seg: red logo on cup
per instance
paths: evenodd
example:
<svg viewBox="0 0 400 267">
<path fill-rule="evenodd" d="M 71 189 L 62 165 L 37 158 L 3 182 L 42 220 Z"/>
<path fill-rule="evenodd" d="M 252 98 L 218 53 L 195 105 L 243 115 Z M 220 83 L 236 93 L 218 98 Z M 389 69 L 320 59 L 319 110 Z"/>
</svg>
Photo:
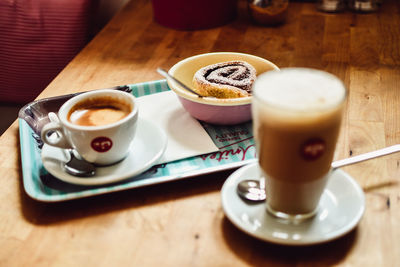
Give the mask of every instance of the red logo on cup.
<svg viewBox="0 0 400 267">
<path fill-rule="evenodd" d="M 111 149 L 112 145 L 113 145 L 112 140 L 107 137 L 98 137 L 94 139 L 93 139 L 91 143 L 91 146 L 95 151 L 100 152 L 106 152 Z"/>
<path fill-rule="evenodd" d="M 313 138 L 308 140 L 302 145 L 300 153 L 306 160 L 315 160 L 322 156 L 325 151 L 326 146 L 325 141 L 319 138 Z"/>
</svg>

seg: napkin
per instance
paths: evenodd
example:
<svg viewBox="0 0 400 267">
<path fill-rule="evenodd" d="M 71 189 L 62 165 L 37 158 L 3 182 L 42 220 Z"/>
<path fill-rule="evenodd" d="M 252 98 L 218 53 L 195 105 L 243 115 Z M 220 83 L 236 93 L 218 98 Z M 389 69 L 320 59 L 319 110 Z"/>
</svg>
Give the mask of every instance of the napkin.
<svg viewBox="0 0 400 267">
<path fill-rule="evenodd" d="M 162 158 L 160 159 L 159 164 L 199 155 L 219 151 L 212 139 L 197 120 L 190 116 L 190 115 L 182 106 L 174 92 L 170 91 L 167 91 L 136 98 L 139 110 L 139 117 L 153 122 L 163 129 L 167 135 L 168 141 L 166 150 Z"/>
</svg>

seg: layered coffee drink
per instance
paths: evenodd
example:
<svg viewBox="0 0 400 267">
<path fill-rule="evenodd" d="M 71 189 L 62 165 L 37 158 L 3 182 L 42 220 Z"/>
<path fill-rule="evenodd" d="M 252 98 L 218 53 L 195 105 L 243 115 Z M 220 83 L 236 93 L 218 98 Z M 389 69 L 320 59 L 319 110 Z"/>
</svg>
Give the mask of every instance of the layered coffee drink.
<svg viewBox="0 0 400 267">
<path fill-rule="evenodd" d="M 130 105 L 116 98 L 108 96 L 100 96 L 102 97 L 90 98 L 76 104 L 70 111 L 68 115 L 68 120 L 72 123 L 76 125 L 87 126 L 100 126 L 114 123 L 128 116 L 132 109 Z"/>
<path fill-rule="evenodd" d="M 346 97 L 346 90 L 342 82 L 333 75 L 318 70 L 299 68 L 288 68 L 280 71 L 268 72 L 258 77 L 254 85 L 252 109 L 254 133 L 256 142 L 260 168 L 266 180 L 267 200 L 267 207 L 271 212 L 293 216 L 312 215 L 315 211 L 329 174 L 340 128 L 343 108 Z"/>
</svg>

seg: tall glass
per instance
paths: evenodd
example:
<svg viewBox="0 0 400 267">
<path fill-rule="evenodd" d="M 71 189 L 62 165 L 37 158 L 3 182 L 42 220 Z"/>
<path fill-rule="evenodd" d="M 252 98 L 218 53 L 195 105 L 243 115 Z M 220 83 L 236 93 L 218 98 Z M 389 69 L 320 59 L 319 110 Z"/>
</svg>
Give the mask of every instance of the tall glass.
<svg viewBox="0 0 400 267">
<path fill-rule="evenodd" d="M 268 72 L 259 76 L 254 84 L 253 93 L 252 111 L 254 132 L 261 175 L 265 178 L 267 198 L 267 210 L 274 215 L 281 218 L 299 220 L 311 217 L 316 213 L 318 204 L 330 173 L 332 161 L 339 133 L 342 117 L 342 113 L 346 98 L 347 92 L 342 82 L 332 74 L 314 69 L 300 68 L 287 68 L 280 71 Z"/>
</svg>

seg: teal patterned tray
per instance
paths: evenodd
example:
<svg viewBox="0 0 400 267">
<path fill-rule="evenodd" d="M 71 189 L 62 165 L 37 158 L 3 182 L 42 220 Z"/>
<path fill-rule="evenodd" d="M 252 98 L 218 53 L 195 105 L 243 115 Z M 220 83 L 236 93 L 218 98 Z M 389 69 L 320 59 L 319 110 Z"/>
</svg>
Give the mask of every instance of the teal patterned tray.
<svg viewBox="0 0 400 267">
<path fill-rule="evenodd" d="M 40 100 L 29 104 L 21 109 L 19 116 L 19 124 L 21 157 L 24 189 L 29 196 L 39 201 L 50 202 L 62 201 L 86 197 L 167 182 L 234 168 L 256 161 L 256 151 L 253 139 L 251 122 L 233 126 L 218 126 L 200 122 L 220 150 L 212 153 L 184 159 L 155 166 L 138 176 L 133 177 L 122 182 L 100 186 L 82 186 L 66 183 L 50 175 L 43 166 L 41 159 L 41 141 L 38 136 L 42 125 L 48 121 L 47 113 L 51 111 L 57 111 L 61 104 L 74 95 L 68 95 Z M 129 91 L 137 97 L 170 90 L 165 80 L 116 87 L 115 89 Z"/>
</svg>

